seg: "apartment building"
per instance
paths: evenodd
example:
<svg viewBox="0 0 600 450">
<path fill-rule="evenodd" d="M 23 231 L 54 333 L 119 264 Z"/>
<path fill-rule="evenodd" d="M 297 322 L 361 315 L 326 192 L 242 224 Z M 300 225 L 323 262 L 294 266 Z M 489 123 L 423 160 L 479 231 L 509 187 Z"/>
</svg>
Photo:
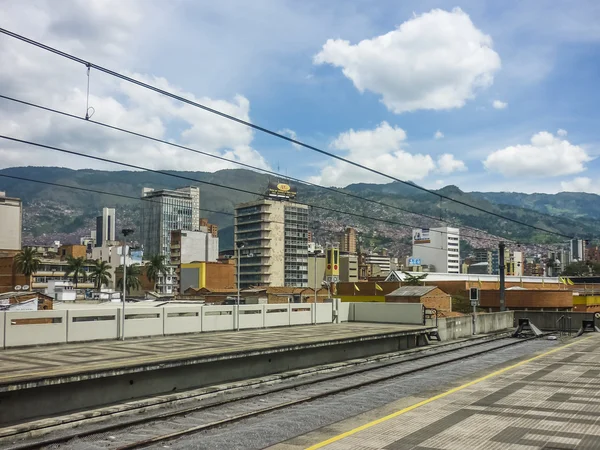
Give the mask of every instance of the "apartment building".
<svg viewBox="0 0 600 450">
<path fill-rule="evenodd" d="M 115 241 L 116 217 L 116 213 L 114 208 L 108 208 L 104 207 L 102 211 L 102 215 L 96 218 L 96 226 L 95 247 L 101 247 L 108 241 Z"/>
<path fill-rule="evenodd" d="M 413 230 L 412 251 L 412 257 L 420 259 L 423 265 L 435 266 L 435 272 L 446 273 L 460 273 L 460 232 L 459 228 L 444 227 L 427 229 L 425 228 Z"/>
<path fill-rule="evenodd" d="M 21 250 L 22 228 L 22 203 L 20 199 L 16 198 L 7 197 L 5 192 L 0 191 L 0 252 L 8 252 L 7 256 L 11 256 L 8 253 L 13 253 Z"/>
</svg>

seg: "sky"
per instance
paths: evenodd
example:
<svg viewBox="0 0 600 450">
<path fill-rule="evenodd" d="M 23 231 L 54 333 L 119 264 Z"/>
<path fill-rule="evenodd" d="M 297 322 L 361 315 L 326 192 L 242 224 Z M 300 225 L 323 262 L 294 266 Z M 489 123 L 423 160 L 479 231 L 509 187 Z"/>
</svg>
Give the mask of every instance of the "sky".
<svg viewBox="0 0 600 450">
<path fill-rule="evenodd" d="M 594 0 L 464 1 L 328 0 L 256 0 L 252 1 L 158 0 L 0 0 L 0 27 L 73 54 L 81 58 L 393 176 L 433 189 L 452 184 L 466 191 L 560 192 L 573 191 L 600 193 L 600 141 L 596 125 L 600 118 L 598 79 L 600 68 L 600 3 Z M 0 93 L 85 117 L 87 104 L 93 119 L 230 159 L 327 186 L 344 186 L 356 182 L 385 183 L 390 180 L 91 69 L 88 79 L 85 66 L 0 34 Z M 215 171 L 237 165 L 0 99 L 0 134 L 156 169 Z M 66 155 L 0 139 L 0 168 L 31 165 L 120 170 L 122 166 Z"/>
</svg>

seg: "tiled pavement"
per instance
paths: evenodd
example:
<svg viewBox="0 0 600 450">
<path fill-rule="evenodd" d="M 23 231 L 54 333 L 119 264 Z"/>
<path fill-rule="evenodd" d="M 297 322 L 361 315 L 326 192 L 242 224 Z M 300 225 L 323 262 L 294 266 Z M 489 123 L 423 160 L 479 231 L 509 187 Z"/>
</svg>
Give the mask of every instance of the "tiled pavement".
<svg viewBox="0 0 600 450">
<path fill-rule="evenodd" d="M 424 329 L 424 327 L 414 326 L 359 323 L 344 323 L 238 331 L 207 333 L 115 341 L 107 341 L 76 344 L 66 344 L 4 350 L 0 350 L 0 385 L 48 377 L 65 376 L 86 372 L 106 370 L 192 358 L 200 358 L 232 353 L 306 344 L 324 343 L 340 339 L 354 339 L 362 337 Z"/>
<path fill-rule="evenodd" d="M 513 449 L 518 450 L 549 449 L 600 449 L 600 334 L 577 339 L 573 345 L 559 348 L 532 360 L 499 370 L 493 374 L 448 390 L 429 398 L 418 398 L 405 402 L 391 413 L 389 407 L 371 411 L 368 415 L 369 419 L 353 418 L 318 432 L 296 438 L 272 448 L 282 449 L 311 448 L 323 448 L 327 450 L 409 450 L 438 450 Z M 413 407 L 418 402 L 421 406 Z"/>
</svg>

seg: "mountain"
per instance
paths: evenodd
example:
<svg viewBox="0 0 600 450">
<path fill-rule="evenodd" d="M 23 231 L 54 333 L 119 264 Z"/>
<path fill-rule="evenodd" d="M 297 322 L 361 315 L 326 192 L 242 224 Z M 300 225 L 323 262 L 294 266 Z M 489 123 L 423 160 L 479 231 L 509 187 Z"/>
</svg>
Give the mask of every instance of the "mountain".
<svg viewBox="0 0 600 450">
<path fill-rule="evenodd" d="M 534 210 L 546 214 L 575 218 L 589 218 L 596 219 L 600 218 L 600 196 L 595 194 L 571 192 L 562 192 L 555 194 L 541 194 L 539 193 L 529 194 L 509 192 L 472 192 L 471 195 L 499 205 L 515 206 Z"/>
<path fill-rule="evenodd" d="M 300 185 L 297 200 L 320 208 L 313 208 L 310 213 L 311 227 L 317 239 L 322 242 L 333 239 L 333 234 L 350 225 L 358 228 L 363 248 L 386 247 L 394 254 L 403 255 L 408 252 L 412 228 L 439 226 L 449 221 L 453 225 L 478 229 L 463 228 L 460 233 L 472 247 L 488 247 L 494 244 L 486 233 L 528 243 L 548 243 L 563 242 L 567 239 L 543 233 L 450 201 L 442 199 L 438 195 L 447 196 L 492 212 L 568 236 L 595 238 L 598 234 L 597 218 L 600 213 L 600 196 L 585 194 L 564 193 L 555 195 L 504 193 L 465 193 L 455 186 L 447 186 L 432 194 L 415 188 L 409 184 L 395 182 L 386 184 L 352 184 L 343 189 L 324 190 L 315 186 Z M 64 242 L 74 242 L 95 227 L 94 219 L 104 207 L 117 207 L 117 227 L 130 226 L 139 229 L 141 205 L 139 198 L 143 187 L 174 188 L 191 184 L 198 185 L 201 191 L 201 208 L 223 213 L 204 211 L 202 215 L 221 227 L 221 248 L 232 248 L 233 205 L 259 198 L 272 177 L 248 170 L 238 169 L 213 172 L 168 172 L 184 179 L 149 172 L 125 171 L 74 170 L 53 167 L 18 167 L 0 170 L 0 189 L 24 201 L 24 237 L 26 241 L 40 243 L 59 239 Z M 126 198 L 1 177 L 7 175 L 134 197 Z M 374 204 L 335 192 L 343 191 L 385 204 Z M 413 213 L 427 214 L 431 218 L 424 218 Z"/>
</svg>

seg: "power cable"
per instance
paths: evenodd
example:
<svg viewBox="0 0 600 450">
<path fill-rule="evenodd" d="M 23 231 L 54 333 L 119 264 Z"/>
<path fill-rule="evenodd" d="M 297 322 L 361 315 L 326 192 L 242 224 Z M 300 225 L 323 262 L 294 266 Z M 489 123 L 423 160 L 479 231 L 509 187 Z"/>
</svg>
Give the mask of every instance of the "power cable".
<svg viewBox="0 0 600 450">
<path fill-rule="evenodd" d="M 34 40 L 0 27 L 0 33 L 4 34 L 73 61 L 128 82 L 158 93 L 179 101 L 199 108 L 208 112 L 295 144 L 316 152 L 381 176 L 442 198 L 487 214 L 543 232 L 571 239 L 571 236 L 549 230 L 517 220 L 453 198 L 403 180 L 375 169 L 363 165 L 335 154 L 302 142 L 266 128 L 252 123 L 199 103 L 188 99 L 119 73 Z"/>
<path fill-rule="evenodd" d="M 0 138 L 11 141 L 38 147 L 77 156 L 126 167 L 181 179 L 212 186 L 219 188 L 232 190 L 238 192 L 264 197 L 266 195 L 240 188 L 229 186 L 172 173 L 127 163 L 117 161 L 97 156 L 89 155 L 79 152 L 73 150 L 69 150 L 47 145 L 3 135 L 0 135 Z M 391 220 L 369 216 L 322 206 L 315 205 L 307 203 L 293 202 L 296 204 L 308 206 L 313 208 L 361 218 L 400 226 L 412 229 L 413 225 Z M 479 236 L 467 235 L 463 234 L 463 236 L 468 237 L 498 241 L 505 240 L 502 238 L 483 238 Z M 443 234 L 455 234 L 453 233 L 439 231 Z"/>
<path fill-rule="evenodd" d="M 89 117 L 83 118 L 79 116 L 48 107 L 0 94 L 0 98 L 67 117 L 91 123 L 110 129 L 118 131 L 188 151 L 235 164 L 254 170 L 286 179 L 296 182 L 360 200 L 401 211 L 407 213 L 444 223 L 458 227 L 471 229 L 477 232 L 483 232 L 483 230 L 442 219 L 441 212 L 439 218 L 422 213 L 416 212 L 376 200 L 360 196 L 341 190 L 320 185 L 255 166 L 192 148 L 146 135 L 126 129 L 93 120 Z M 420 225 L 413 225 L 414 228 L 420 228 Z"/>
</svg>

